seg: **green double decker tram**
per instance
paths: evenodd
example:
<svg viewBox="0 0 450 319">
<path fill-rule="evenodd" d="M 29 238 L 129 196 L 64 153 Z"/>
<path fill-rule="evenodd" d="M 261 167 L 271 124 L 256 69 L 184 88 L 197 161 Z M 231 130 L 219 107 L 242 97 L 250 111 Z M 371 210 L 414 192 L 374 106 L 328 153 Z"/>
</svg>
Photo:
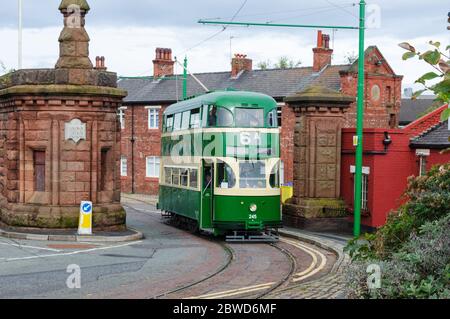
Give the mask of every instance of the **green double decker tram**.
<svg viewBox="0 0 450 319">
<path fill-rule="evenodd" d="M 185 226 L 192 231 L 201 231 L 219 235 L 227 235 L 227 240 L 270 240 L 276 238 L 276 231 L 282 224 L 280 193 L 280 162 L 279 131 L 277 117 L 277 103 L 273 98 L 259 93 L 236 91 L 219 91 L 200 96 L 169 106 L 164 113 L 159 198 L 158 206 L 162 211 L 164 216 L 170 218 L 178 226 Z"/>
</svg>

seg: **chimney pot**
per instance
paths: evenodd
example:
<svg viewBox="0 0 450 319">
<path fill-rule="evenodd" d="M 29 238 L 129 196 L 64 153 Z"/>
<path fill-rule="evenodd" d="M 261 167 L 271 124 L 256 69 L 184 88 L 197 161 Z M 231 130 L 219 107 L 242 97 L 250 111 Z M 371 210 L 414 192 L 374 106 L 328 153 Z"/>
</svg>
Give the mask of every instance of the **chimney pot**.
<svg viewBox="0 0 450 319">
<path fill-rule="evenodd" d="M 323 46 L 323 37 L 322 32 L 323 31 L 319 30 L 317 36 L 317 46 L 318 48 L 322 48 Z"/>
<path fill-rule="evenodd" d="M 247 58 L 247 55 L 236 53 L 238 54 L 234 54 L 234 57 L 231 62 L 232 66 L 231 76 L 232 78 L 236 78 L 242 71 L 252 71 L 252 60 Z"/>
</svg>

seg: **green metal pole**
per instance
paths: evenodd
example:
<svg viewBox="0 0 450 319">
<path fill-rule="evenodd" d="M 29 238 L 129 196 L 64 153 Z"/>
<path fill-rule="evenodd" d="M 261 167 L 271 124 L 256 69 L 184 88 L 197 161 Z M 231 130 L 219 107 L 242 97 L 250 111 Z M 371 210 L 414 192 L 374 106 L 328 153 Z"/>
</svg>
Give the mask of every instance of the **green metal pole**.
<svg viewBox="0 0 450 319">
<path fill-rule="evenodd" d="M 187 74 L 188 60 L 186 56 L 184 60 L 183 81 L 183 100 L 186 100 L 187 98 Z"/>
<path fill-rule="evenodd" d="M 223 25 L 246 26 L 251 26 L 274 27 L 280 27 L 303 28 L 326 29 L 347 29 L 354 30 L 359 29 L 358 27 L 348 26 L 340 26 L 318 25 L 313 25 L 291 24 L 282 24 L 264 23 L 242 22 L 233 22 L 219 21 L 203 20 L 199 20 L 198 23 L 204 24 Z"/>
<path fill-rule="evenodd" d="M 362 177 L 363 155 L 363 137 L 364 115 L 364 99 L 365 77 L 365 55 L 365 8 L 366 4 L 364 0 L 360 0 L 360 16 L 359 39 L 359 48 L 358 71 L 358 83 L 357 106 L 357 121 L 356 125 L 357 127 L 356 132 L 357 136 L 356 157 L 355 169 L 354 206 L 354 236 L 359 238 L 360 234 L 362 190 Z"/>
</svg>

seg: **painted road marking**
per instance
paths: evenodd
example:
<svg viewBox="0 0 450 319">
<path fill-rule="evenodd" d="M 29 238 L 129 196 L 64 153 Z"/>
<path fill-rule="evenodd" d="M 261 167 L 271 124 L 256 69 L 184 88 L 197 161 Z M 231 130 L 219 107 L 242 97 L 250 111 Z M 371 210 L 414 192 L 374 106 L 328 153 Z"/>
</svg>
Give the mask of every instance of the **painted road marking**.
<svg viewBox="0 0 450 319">
<path fill-rule="evenodd" d="M 238 295 L 250 292 L 261 290 L 270 288 L 270 287 L 276 283 L 273 282 L 269 283 L 252 286 L 240 288 L 238 289 L 229 290 L 215 293 L 207 294 L 194 297 L 186 298 L 187 299 L 214 299 L 231 296 L 236 295 Z"/>
<path fill-rule="evenodd" d="M 319 251 L 315 249 L 290 240 L 283 239 L 279 239 L 282 241 L 298 248 L 301 249 L 311 255 L 317 254 L 321 258 L 321 262 L 318 268 L 315 269 L 309 272 L 304 274 L 302 273 L 295 274 L 296 279 L 295 277 L 292 282 L 297 282 L 303 280 L 304 280 L 314 275 L 320 271 L 325 267 L 327 259 L 326 256 Z M 317 261 L 317 257 L 315 257 L 316 263 Z"/>
<path fill-rule="evenodd" d="M 79 254 L 92 252 L 94 251 L 111 249 L 124 247 L 140 243 L 142 243 L 142 241 L 138 241 L 136 242 L 132 242 L 124 244 L 112 246 L 98 247 L 90 249 L 74 251 L 72 252 L 52 254 L 33 256 L 24 257 L 12 258 L 6 258 L 5 261 L 7 262 L 23 260 L 28 260 L 42 258 L 46 258 L 63 256 L 67 256 Z"/>
<path fill-rule="evenodd" d="M 32 249 L 43 250 L 57 252 L 61 252 L 61 250 L 52 248 L 40 247 L 25 245 L 18 244 L 6 243 L 0 243 L 0 245 L 10 246 L 22 248 L 28 248 Z"/>
</svg>

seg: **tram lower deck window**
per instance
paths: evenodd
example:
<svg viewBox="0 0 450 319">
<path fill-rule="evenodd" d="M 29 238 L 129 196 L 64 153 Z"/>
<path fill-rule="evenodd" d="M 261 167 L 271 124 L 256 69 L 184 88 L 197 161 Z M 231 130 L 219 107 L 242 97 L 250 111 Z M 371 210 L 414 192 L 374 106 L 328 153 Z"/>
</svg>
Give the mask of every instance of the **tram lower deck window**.
<svg viewBox="0 0 450 319">
<path fill-rule="evenodd" d="M 266 188 L 266 179 L 265 166 L 265 162 L 259 161 L 247 161 L 239 163 L 240 175 L 240 188 L 252 188 L 257 189 Z"/>
<path fill-rule="evenodd" d="M 178 186 L 180 181 L 180 171 L 181 170 L 173 168 L 175 169 L 172 169 L 172 185 Z"/>
<path fill-rule="evenodd" d="M 273 168 L 270 175 L 269 181 L 272 188 L 279 188 L 280 186 L 280 177 L 281 173 L 280 168 L 280 163 L 277 163 Z"/>
<path fill-rule="evenodd" d="M 166 167 L 164 171 L 165 171 L 165 183 L 170 185 L 171 183 L 172 185 L 172 168 L 168 168 Z"/>
<path fill-rule="evenodd" d="M 189 186 L 192 188 L 197 188 L 198 186 L 198 170 L 196 169 L 190 169 Z"/>
<path fill-rule="evenodd" d="M 188 169 L 181 169 L 181 186 L 187 187 L 188 185 L 188 171 L 189 173 Z"/>
<path fill-rule="evenodd" d="M 236 177 L 232 169 L 229 165 L 224 162 L 220 161 L 218 161 L 217 166 L 217 182 L 216 186 L 219 188 L 225 188 L 223 189 L 232 188 L 236 185 Z"/>
</svg>

